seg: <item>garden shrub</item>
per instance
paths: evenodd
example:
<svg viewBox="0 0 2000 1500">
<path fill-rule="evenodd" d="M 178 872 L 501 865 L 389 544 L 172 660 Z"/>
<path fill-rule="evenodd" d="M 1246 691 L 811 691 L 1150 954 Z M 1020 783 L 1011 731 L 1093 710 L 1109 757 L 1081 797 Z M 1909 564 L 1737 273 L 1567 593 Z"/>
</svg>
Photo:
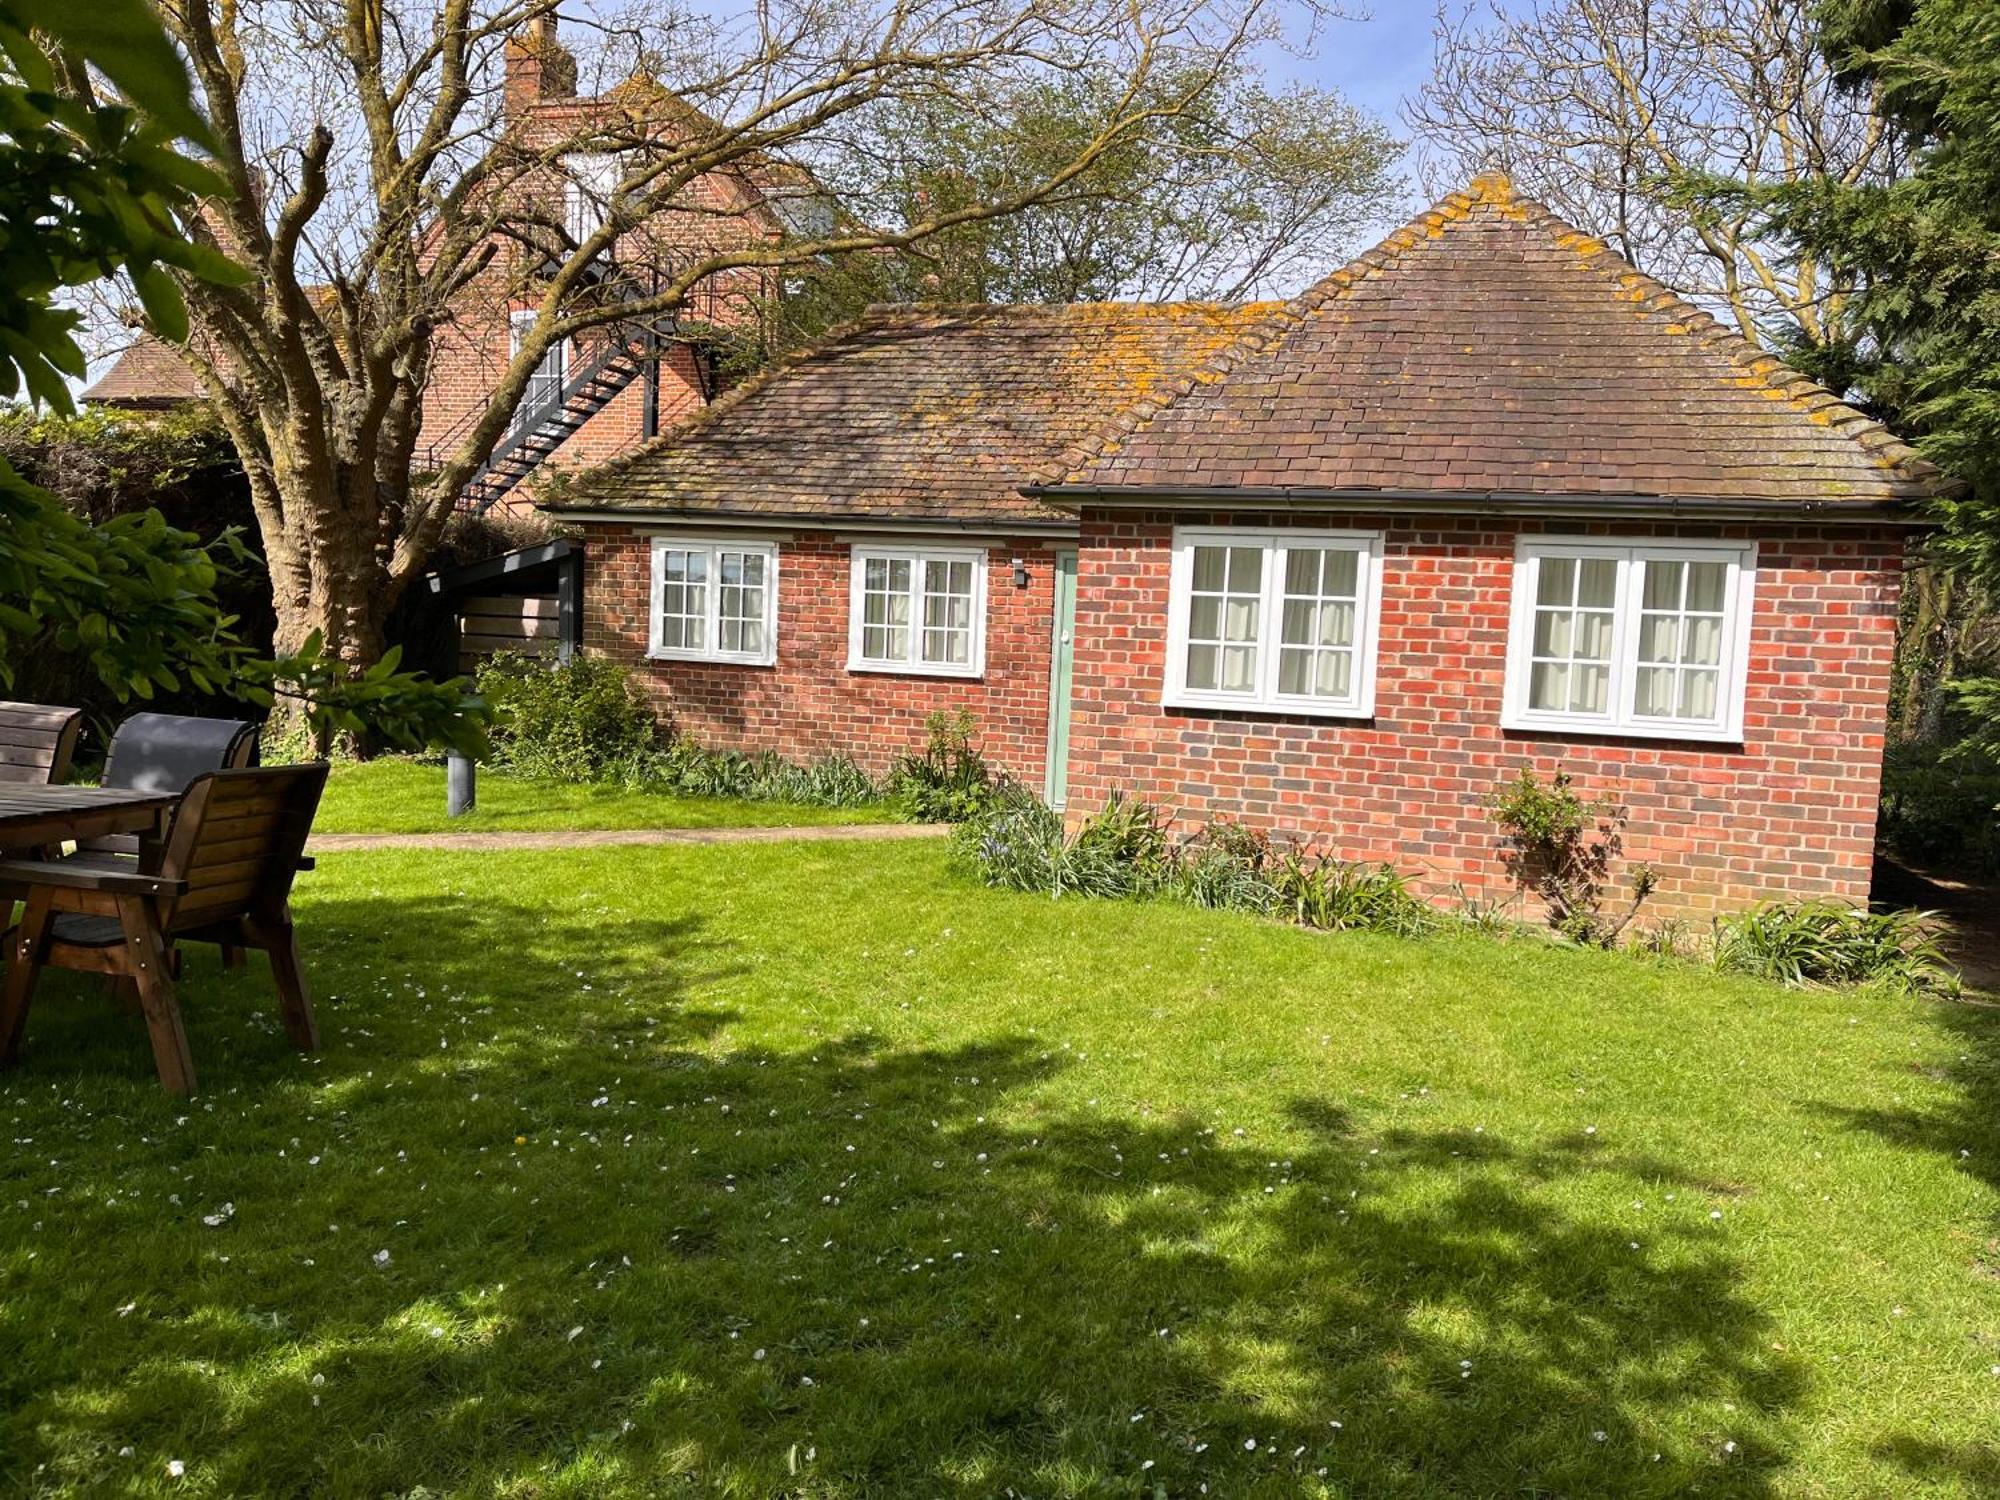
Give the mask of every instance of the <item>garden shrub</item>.
<svg viewBox="0 0 2000 1500">
<path fill-rule="evenodd" d="M 1914 911 L 1874 912 L 1830 903 L 1769 904 L 1717 924 L 1715 961 L 1718 968 L 1797 986 L 1878 983 L 1909 992 L 1957 990 L 1957 979 L 1943 959 L 1928 931 L 1928 914 Z"/>
<path fill-rule="evenodd" d="M 1265 913 L 1271 910 L 1277 897 L 1270 877 L 1274 850 L 1267 834 L 1224 819 L 1206 824 L 1179 847 L 1167 891 L 1177 899 L 1198 907 Z"/>
<path fill-rule="evenodd" d="M 605 659 L 581 654 L 556 665 L 511 653 L 499 653 L 482 664 L 475 678 L 479 693 L 499 711 L 499 724 L 492 737 L 494 767 L 529 778 L 571 783 L 601 781 L 615 768 L 629 767 L 647 757 L 660 744 L 661 732 L 652 710 L 622 667 Z"/>
<path fill-rule="evenodd" d="M 1657 883 L 1650 867 L 1638 866 L 1631 878 L 1631 902 L 1625 911 L 1612 917 L 1601 910 L 1612 860 L 1620 850 L 1624 813 L 1600 800 L 1585 801 L 1573 788 L 1570 776 L 1559 769 L 1546 784 L 1525 766 L 1517 778 L 1492 795 L 1491 813 L 1515 844 L 1509 862 L 1518 883 L 1543 897 L 1551 927 L 1578 943 L 1612 947 Z"/>
<path fill-rule="evenodd" d="M 1975 752 L 1943 753 L 1931 746 L 1900 746 L 1885 756 L 1879 836 L 1890 849 L 1916 863 L 1971 873 L 2000 872 L 2000 765 Z"/>
<path fill-rule="evenodd" d="M 613 768 L 615 779 L 634 789 L 698 796 L 786 802 L 833 807 L 860 806 L 881 800 L 885 793 L 846 756 L 826 757 L 803 766 L 787 762 L 772 751 L 751 754 L 724 750 L 706 750 L 685 739 L 675 739 L 661 749 L 652 750 Z"/>
<path fill-rule="evenodd" d="M 1197 906 L 1276 916 L 1305 927 L 1329 931 L 1367 931 L 1412 938 L 1453 929 L 1500 940 L 1521 931 L 1499 903 L 1473 901 L 1460 890 L 1457 914 L 1439 911 L 1411 890 L 1406 876 L 1385 863 L 1347 862 L 1321 857 L 1295 844 L 1280 849 L 1266 833 L 1219 819 L 1176 842 L 1159 807 L 1113 794 L 1104 808 L 1068 833 L 1062 815 L 1019 786 L 1004 785 L 956 831 L 953 853 L 987 885 L 1052 896 L 1079 895 L 1113 899 L 1162 897 Z M 1951 990 L 1957 986 L 1917 912 L 1882 914 L 1811 904 L 1769 907 L 1716 924 L 1715 967 L 1796 985 L 1886 983 L 1910 990 Z M 1585 840 L 1599 813 L 1569 791 L 1566 777 L 1541 787 L 1523 775 L 1522 822 L 1530 836 L 1552 842 Z M 1626 951 L 1660 961 L 1693 961 L 1703 957 L 1694 934 L 1682 920 L 1667 918 L 1639 935 Z M 1591 921 L 1582 940 L 1610 947 L 1652 885 L 1643 875 L 1636 880 L 1632 908 L 1613 922 L 1582 906 Z"/>
<path fill-rule="evenodd" d="M 927 744 L 922 753 L 900 757 L 888 778 L 891 794 L 903 803 L 908 816 L 917 822 L 966 823 L 992 807 L 1005 779 L 995 775 L 975 742 L 976 722 L 969 711 L 961 708 L 955 712 L 935 711 L 926 717 Z"/>
<path fill-rule="evenodd" d="M 1290 851 L 1280 862 L 1271 881 L 1277 901 L 1283 912 L 1300 925 L 1326 930 L 1368 930 L 1409 937 L 1433 930 L 1439 923 L 1438 913 L 1409 890 L 1405 878 L 1387 864 L 1349 863 L 1326 859 L 1311 859 L 1300 851 Z"/>
</svg>

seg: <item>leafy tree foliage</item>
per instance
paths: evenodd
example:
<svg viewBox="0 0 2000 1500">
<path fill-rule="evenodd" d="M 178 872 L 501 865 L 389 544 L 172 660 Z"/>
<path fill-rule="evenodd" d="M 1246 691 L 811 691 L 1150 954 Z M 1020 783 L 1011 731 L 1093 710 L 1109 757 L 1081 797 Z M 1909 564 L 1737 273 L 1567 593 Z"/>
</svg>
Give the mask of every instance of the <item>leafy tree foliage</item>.
<svg viewBox="0 0 2000 1500">
<path fill-rule="evenodd" d="M 207 140 L 180 62 L 143 0 L 95 0 L 79 7 L 50 0 L 0 0 L 0 397 L 23 396 L 64 413 L 73 409 L 67 381 L 84 373 L 76 310 L 61 305 L 64 294 L 119 273 L 131 284 L 155 327 L 185 338 L 188 317 L 171 271 L 212 284 L 235 282 L 241 274 L 215 251 L 188 243 L 175 228 L 174 209 L 220 182 L 175 148 L 179 139 Z M 324 730 L 357 730 L 370 718 L 387 738 L 403 743 L 480 741 L 480 716 L 457 689 L 395 672 L 346 677 L 325 668 L 317 644 L 280 661 L 258 661 L 234 635 L 216 600 L 217 584 L 247 556 L 233 533 L 207 546 L 150 510 L 94 526 L 0 460 L 0 688 L 11 682 L 20 656 L 41 640 L 78 656 L 121 697 L 145 698 L 189 684 L 204 692 L 229 690 L 266 705 L 278 697 L 301 702 Z M 91 80 L 102 77 L 118 90 L 121 103 L 99 102 Z"/>
<path fill-rule="evenodd" d="M 1821 263 L 1858 285 L 1839 336 L 1800 358 L 1834 388 L 1857 388 L 1879 412 L 1968 485 L 1962 496 L 1943 503 L 1941 547 L 1979 596 L 1959 610 L 1947 671 L 1979 653 L 1979 636 L 1961 629 L 1965 609 L 1990 615 L 2000 585 L 2000 9 L 1986 0 L 1821 0 L 1822 45 L 1847 87 L 1874 93 L 1882 119 L 1901 136 L 1911 169 L 1888 184 L 1804 181 L 1754 195 L 1797 258 Z M 1960 684 L 1961 703 L 1990 747 L 2000 742 L 1993 710 L 2000 702 L 2000 684 L 1989 679 Z"/>
<path fill-rule="evenodd" d="M 1122 298 L 1227 300 L 1294 288 L 1344 261 L 1386 212 L 1401 185 L 1393 170 L 1401 143 L 1332 91 L 1301 87 L 1273 91 L 1250 62 L 1240 60 L 1202 89 L 1193 78 L 1169 72 L 1149 85 L 1162 103 L 1160 128 L 1121 142 L 1061 189 L 1015 215 L 967 223 L 897 253 L 848 256 L 791 288 L 774 311 L 793 339 L 810 335 L 876 301 L 1064 303 Z M 1016 193 L 1074 158 L 1125 80 L 1104 71 L 1081 71 L 985 99 L 924 98 L 883 116 L 877 135 L 851 158 L 867 164 L 865 181 L 843 182 L 838 160 L 823 168 L 845 202 L 869 217 L 893 221 Z M 1178 97 L 1195 102 L 1170 114 L 1163 104 Z"/>
</svg>

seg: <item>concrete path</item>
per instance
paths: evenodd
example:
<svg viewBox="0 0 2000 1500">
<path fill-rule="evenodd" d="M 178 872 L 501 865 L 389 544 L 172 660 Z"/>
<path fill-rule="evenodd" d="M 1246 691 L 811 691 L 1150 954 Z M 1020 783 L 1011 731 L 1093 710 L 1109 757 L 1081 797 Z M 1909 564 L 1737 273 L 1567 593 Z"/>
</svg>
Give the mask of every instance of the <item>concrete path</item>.
<svg viewBox="0 0 2000 1500">
<path fill-rule="evenodd" d="M 584 847 L 694 845 L 799 841 L 892 841 L 937 837 L 950 833 L 950 825 L 853 824 L 834 825 L 636 830 L 316 834 L 309 840 L 307 852 L 315 854 L 355 850 L 415 848 L 452 851 L 555 850 Z"/>
</svg>

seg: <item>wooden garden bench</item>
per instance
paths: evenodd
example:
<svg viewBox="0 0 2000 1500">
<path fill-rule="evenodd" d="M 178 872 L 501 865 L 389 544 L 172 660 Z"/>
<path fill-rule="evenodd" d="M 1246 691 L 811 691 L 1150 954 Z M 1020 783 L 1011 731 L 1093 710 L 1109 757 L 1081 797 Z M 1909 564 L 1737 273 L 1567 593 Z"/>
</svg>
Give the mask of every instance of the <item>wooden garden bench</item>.
<svg viewBox="0 0 2000 1500">
<path fill-rule="evenodd" d="M 146 1020 L 162 1085 L 173 1094 L 193 1091 L 195 1075 L 175 991 L 172 956 L 176 944 L 195 941 L 262 950 L 269 956 L 287 1036 L 301 1051 L 317 1048 L 317 1034 L 288 905 L 295 873 L 310 866 L 302 853 L 329 769 L 321 762 L 302 766 L 225 770 L 200 776 L 187 788 L 157 861 L 85 854 L 58 861 L 0 860 L 0 884 L 23 893 L 27 914 L 10 935 L 13 951 L 0 1001 L 0 1066 L 16 1062 L 34 987 L 44 966 L 106 974 L 134 990 Z"/>
</svg>

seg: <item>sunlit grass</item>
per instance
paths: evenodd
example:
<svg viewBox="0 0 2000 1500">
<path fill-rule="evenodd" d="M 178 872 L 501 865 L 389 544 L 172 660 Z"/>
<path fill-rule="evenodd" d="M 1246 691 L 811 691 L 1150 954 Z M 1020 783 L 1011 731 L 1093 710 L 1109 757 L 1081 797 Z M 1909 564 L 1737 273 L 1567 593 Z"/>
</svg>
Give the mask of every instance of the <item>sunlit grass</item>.
<svg viewBox="0 0 2000 1500">
<path fill-rule="evenodd" d="M 395 756 L 369 762 L 336 764 L 315 822 L 316 833 L 403 833 L 802 826 L 890 821 L 894 811 L 880 806 L 835 808 L 753 800 L 656 795 L 607 785 L 577 785 L 526 781 L 483 768 L 476 775 L 477 801 L 473 812 L 458 818 L 447 817 L 444 767 Z"/>
<path fill-rule="evenodd" d="M 1806 994 L 1538 943 L 1327 936 L 1177 907 L 1052 902 L 977 889 L 949 874 L 935 844 L 612 850 L 513 855 L 333 854 L 300 883 L 299 915 L 327 1042 L 314 1060 L 286 1050 L 263 968 L 228 976 L 198 953 L 184 987 L 203 1095 L 180 1104 L 154 1090 L 142 1031 L 89 982 L 51 979 L 20 1071 L 0 1082 L 0 1491 L 39 1494 L 963 1495 L 1166 1494 L 1975 1495 L 2000 1480 L 1999 1014 L 1874 994 Z"/>
</svg>

